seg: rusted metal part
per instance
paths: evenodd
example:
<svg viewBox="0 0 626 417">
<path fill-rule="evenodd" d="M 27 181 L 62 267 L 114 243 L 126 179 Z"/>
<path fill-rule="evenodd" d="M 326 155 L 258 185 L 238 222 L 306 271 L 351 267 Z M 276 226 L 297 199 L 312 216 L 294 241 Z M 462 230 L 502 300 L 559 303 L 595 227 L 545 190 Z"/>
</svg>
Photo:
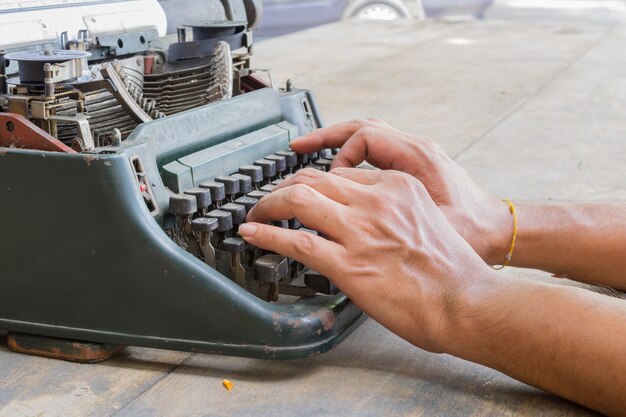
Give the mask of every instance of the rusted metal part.
<svg viewBox="0 0 626 417">
<path fill-rule="evenodd" d="M 94 363 L 101 362 L 110 358 L 124 348 L 124 346 L 86 342 L 54 338 L 18 333 L 9 332 L 7 336 L 7 342 L 9 349 L 15 352 L 82 363 Z"/>
<path fill-rule="evenodd" d="M 11 113 L 0 113 L 0 147 L 28 149 L 56 152 L 75 153 L 75 151 L 38 127 L 31 123 L 24 117 L 20 115 Z"/>
<path fill-rule="evenodd" d="M 246 93 L 264 88 L 270 87 L 269 83 L 262 79 L 254 75 L 251 74 L 241 77 L 240 82 L 242 91 Z"/>
</svg>

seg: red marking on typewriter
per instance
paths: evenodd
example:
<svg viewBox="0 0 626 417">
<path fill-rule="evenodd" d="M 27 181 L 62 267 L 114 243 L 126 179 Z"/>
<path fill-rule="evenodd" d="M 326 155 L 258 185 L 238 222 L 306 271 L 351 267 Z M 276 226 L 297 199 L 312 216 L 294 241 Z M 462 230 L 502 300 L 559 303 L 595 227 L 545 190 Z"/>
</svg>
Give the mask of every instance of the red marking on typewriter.
<svg viewBox="0 0 626 417">
<path fill-rule="evenodd" d="M 72 153 L 76 153 L 75 151 L 43 130 L 31 123 L 21 115 L 10 113 L 0 113 L 0 147 L 27 149 L 56 152 Z"/>
</svg>

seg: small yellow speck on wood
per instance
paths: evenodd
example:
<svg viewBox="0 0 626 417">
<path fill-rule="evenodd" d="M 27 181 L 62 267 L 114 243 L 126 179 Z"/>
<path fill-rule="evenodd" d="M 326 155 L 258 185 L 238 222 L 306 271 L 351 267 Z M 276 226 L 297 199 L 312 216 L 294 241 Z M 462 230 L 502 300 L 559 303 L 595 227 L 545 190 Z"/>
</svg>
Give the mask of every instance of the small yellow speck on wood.
<svg viewBox="0 0 626 417">
<path fill-rule="evenodd" d="M 230 392 L 233 389 L 234 383 L 228 380 L 223 380 L 223 386 L 224 386 L 226 390 Z"/>
</svg>

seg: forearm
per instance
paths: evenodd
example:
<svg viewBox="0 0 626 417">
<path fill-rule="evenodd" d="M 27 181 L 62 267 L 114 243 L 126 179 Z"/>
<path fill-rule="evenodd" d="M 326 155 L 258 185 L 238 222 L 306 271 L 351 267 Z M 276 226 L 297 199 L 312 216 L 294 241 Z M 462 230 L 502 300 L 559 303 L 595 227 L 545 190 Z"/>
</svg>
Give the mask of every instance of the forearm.
<svg viewBox="0 0 626 417">
<path fill-rule="evenodd" d="M 510 265 L 544 270 L 576 280 L 594 284 L 600 284 L 619 289 L 626 289 L 626 204 L 528 204 L 517 204 L 519 216 L 519 225 L 514 253 Z"/>
<path fill-rule="evenodd" d="M 448 353 L 494 368 L 516 379 L 610 415 L 626 415 L 626 385 L 624 381 L 626 373 L 626 305 L 623 301 L 592 293 L 581 289 L 533 282 L 508 280 L 499 273 L 499 278 L 474 291 L 473 295 L 467 296 L 455 315 L 459 319 L 452 328 Z"/>
</svg>

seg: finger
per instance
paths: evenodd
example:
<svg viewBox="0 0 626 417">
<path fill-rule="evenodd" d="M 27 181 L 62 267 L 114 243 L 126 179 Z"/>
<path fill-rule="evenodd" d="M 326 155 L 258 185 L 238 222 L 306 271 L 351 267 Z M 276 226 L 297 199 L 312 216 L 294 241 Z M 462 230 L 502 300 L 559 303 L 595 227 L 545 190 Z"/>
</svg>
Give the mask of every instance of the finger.
<svg viewBox="0 0 626 417">
<path fill-rule="evenodd" d="M 239 227 L 239 233 L 248 243 L 261 248 L 272 251 L 293 259 L 326 276 L 332 275 L 334 269 L 346 257 L 342 255 L 345 251 L 343 246 L 313 234 L 299 230 L 286 229 L 258 223 L 245 223 Z"/>
<path fill-rule="evenodd" d="M 382 171 L 378 170 L 363 169 L 355 168 L 350 168 L 342 167 L 340 168 L 333 168 L 329 173 L 332 175 L 337 176 L 356 183 L 364 185 L 373 185 L 380 182 L 381 176 Z"/>
<path fill-rule="evenodd" d="M 345 178 L 318 170 L 310 168 L 306 168 L 298 171 L 297 173 L 286 178 L 277 186 L 272 190 L 275 192 L 281 189 L 289 187 L 297 184 L 306 185 L 316 190 L 322 194 L 343 205 L 347 205 L 354 200 L 354 196 L 359 192 L 359 186 L 355 182 Z"/>
<path fill-rule="evenodd" d="M 343 219 L 347 207 L 320 193 L 314 189 L 304 184 L 298 184 L 275 191 L 264 197 L 249 211 L 246 221 L 262 223 L 267 223 L 274 220 L 280 220 L 296 218 L 306 227 L 316 230 L 330 236 L 340 236 L 344 229 Z"/>
<path fill-rule="evenodd" d="M 413 167 L 405 166 L 409 163 L 408 155 L 414 155 L 416 151 L 416 144 L 408 140 L 400 133 L 382 129 L 375 127 L 363 127 L 356 132 L 343 146 L 333 160 L 332 168 L 343 167 L 354 167 L 366 161 L 381 169 L 395 169 L 403 171 Z"/>
<path fill-rule="evenodd" d="M 308 134 L 294 140 L 290 145 L 292 150 L 298 153 L 308 153 L 317 151 L 326 148 L 339 148 L 355 133 L 360 129 L 367 126 L 374 126 L 392 131 L 398 132 L 399 131 L 379 119 L 367 119 L 365 120 L 356 120 L 340 123 L 327 127 L 318 129 Z"/>
</svg>

